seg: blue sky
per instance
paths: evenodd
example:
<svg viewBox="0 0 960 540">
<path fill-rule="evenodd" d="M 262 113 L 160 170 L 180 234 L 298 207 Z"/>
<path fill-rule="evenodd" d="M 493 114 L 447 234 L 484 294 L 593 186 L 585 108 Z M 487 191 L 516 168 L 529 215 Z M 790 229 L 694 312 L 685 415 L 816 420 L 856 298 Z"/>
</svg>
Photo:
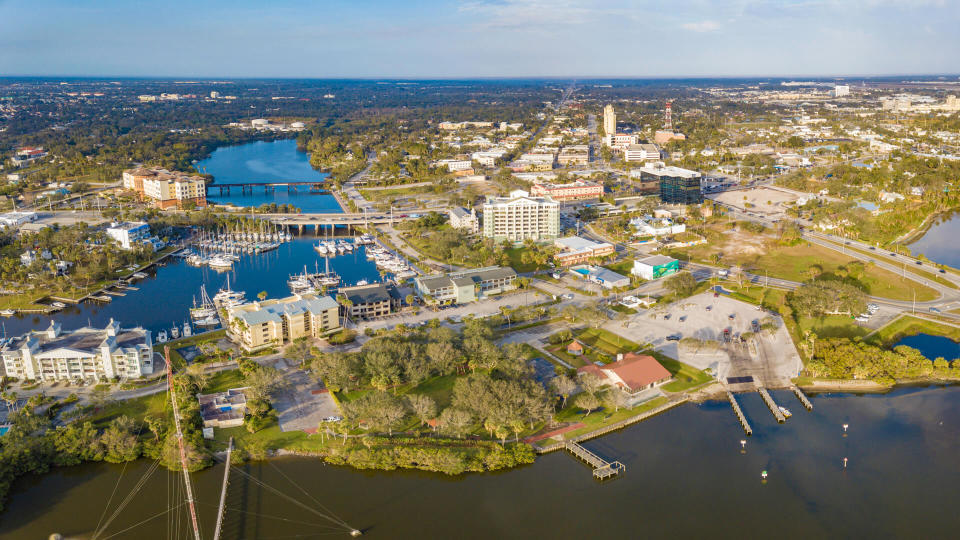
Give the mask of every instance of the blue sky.
<svg viewBox="0 0 960 540">
<path fill-rule="evenodd" d="M 256 0 L 153 0 L 0 0 L 0 74 L 231 77 L 515 77 L 538 76 L 604 77 L 923 74 L 960 72 L 960 3 L 949 0 L 429 0 Z"/>
</svg>

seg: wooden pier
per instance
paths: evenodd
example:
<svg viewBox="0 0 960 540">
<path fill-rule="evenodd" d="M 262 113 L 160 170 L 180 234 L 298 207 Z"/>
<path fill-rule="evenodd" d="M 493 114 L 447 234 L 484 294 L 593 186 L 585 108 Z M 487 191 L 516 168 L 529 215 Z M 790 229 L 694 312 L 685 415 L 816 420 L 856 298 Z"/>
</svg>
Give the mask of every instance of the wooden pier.
<svg viewBox="0 0 960 540">
<path fill-rule="evenodd" d="M 568 451 L 594 468 L 593 472 L 593 476 L 599 480 L 603 480 L 616 475 L 625 470 L 625 466 L 618 461 L 608 462 L 588 450 L 575 442 L 567 441 L 564 446 Z"/>
<path fill-rule="evenodd" d="M 784 415 L 779 408 L 770 395 L 766 388 L 760 387 L 758 391 L 766 404 L 773 414 L 776 419 L 778 423 L 784 423 L 786 419 Z"/>
<path fill-rule="evenodd" d="M 735 413 L 737 416 L 744 430 L 747 435 L 752 435 L 753 431 L 742 410 L 731 391 L 727 390 L 727 396 Z"/>
<path fill-rule="evenodd" d="M 793 385 L 791 388 L 804 407 L 809 411 L 813 411 L 813 406 L 808 398 L 802 391 L 799 387 Z"/>
</svg>

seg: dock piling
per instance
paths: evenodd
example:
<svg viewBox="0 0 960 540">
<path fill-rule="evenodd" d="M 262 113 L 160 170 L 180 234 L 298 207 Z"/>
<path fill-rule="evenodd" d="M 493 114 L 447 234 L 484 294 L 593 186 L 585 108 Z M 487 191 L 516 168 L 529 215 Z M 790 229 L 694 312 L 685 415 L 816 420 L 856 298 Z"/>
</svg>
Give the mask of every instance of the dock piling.
<svg viewBox="0 0 960 540">
<path fill-rule="evenodd" d="M 735 413 L 737 416 L 744 430 L 747 435 L 752 435 L 753 431 L 742 410 L 735 398 L 732 392 L 727 391 L 727 396 Z"/>
<path fill-rule="evenodd" d="M 757 389 L 764 401 L 776 419 L 778 423 L 784 423 L 786 419 L 784 415 L 779 408 L 770 395 L 766 388 L 761 387 Z"/>
<path fill-rule="evenodd" d="M 808 411 L 812 411 L 813 407 L 812 403 L 799 387 L 793 385 L 792 389 L 794 393 Z"/>
</svg>

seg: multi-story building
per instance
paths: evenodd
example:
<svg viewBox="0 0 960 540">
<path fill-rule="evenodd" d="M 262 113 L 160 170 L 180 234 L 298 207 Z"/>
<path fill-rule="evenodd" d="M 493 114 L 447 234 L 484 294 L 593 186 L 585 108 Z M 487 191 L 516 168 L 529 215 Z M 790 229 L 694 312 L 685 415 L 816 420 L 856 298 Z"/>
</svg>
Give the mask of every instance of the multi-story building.
<svg viewBox="0 0 960 540">
<path fill-rule="evenodd" d="M 145 222 L 125 222 L 123 223 L 113 223 L 105 230 L 108 237 L 116 241 L 122 249 L 127 250 L 134 248 L 138 244 L 146 244 L 154 251 L 164 248 L 164 243 L 155 236 L 151 234 L 149 225 Z"/>
<path fill-rule="evenodd" d="M 476 162 L 485 167 L 492 167 L 496 165 L 498 161 L 504 158 L 508 153 L 508 149 L 497 147 L 475 152 L 471 155 L 471 159 Z"/>
<path fill-rule="evenodd" d="M 446 166 L 450 172 L 463 171 L 472 171 L 472 161 L 463 159 L 443 159 L 436 162 L 436 167 Z"/>
<path fill-rule="evenodd" d="M 530 193 L 535 196 L 547 196 L 558 201 L 562 201 L 599 198 L 603 196 L 604 188 L 602 184 L 581 180 L 577 180 L 566 184 L 536 183 L 531 186 Z"/>
<path fill-rule="evenodd" d="M 7 376 L 25 380 L 57 381 L 62 380 L 105 380 L 117 378 L 124 379 L 139 378 L 153 373 L 153 344 L 150 331 L 140 328 L 124 329 L 112 318 L 104 329 L 89 327 L 63 333 L 59 323 L 52 321 L 46 331 L 34 331 L 13 339 L 0 350 Z"/>
<path fill-rule="evenodd" d="M 624 160 L 630 162 L 643 162 L 658 161 L 661 157 L 660 149 L 656 144 L 648 143 L 646 144 L 632 144 L 626 147 L 624 151 Z"/>
<path fill-rule="evenodd" d="M 657 165 L 653 166 L 647 166 L 640 168 L 641 182 L 649 180 L 655 180 L 659 181 L 660 196 L 663 203 L 670 204 L 699 204 L 704 201 L 701 189 L 701 173 L 673 166 Z"/>
<path fill-rule="evenodd" d="M 248 351 L 256 350 L 285 343 L 304 337 L 318 337 L 340 328 L 339 305 L 332 297 L 306 294 L 279 299 L 273 299 L 234 307 L 228 311 L 228 335 L 244 349 Z"/>
<path fill-rule="evenodd" d="M 341 287 L 338 291 L 338 296 L 341 300 L 342 312 L 354 318 L 370 318 L 384 316 L 399 310 L 402 305 L 403 299 L 399 292 L 393 284 L 376 283 L 351 287 Z"/>
<path fill-rule="evenodd" d="M 589 163 L 590 153 L 590 149 L 589 145 L 570 145 L 562 148 L 557 158 L 558 163 L 562 166 L 577 165 L 585 165 Z"/>
<path fill-rule="evenodd" d="M 612 105 L 609 104 L 604 107 L 603 114 L 603 128 L 606 135 L 616 133 L 616 114 Z"/>
<path fill-rule="evenodd" d="M 507 197 L 488 197 L 483 206 L 483 236 L 499 241 L 505 240 L 521 242 L 527 239 L 538 241 L 552 240 L 558 237 L 560 229 L 559 218 L 559 203 L 548 197 L 531 197 L 526 191 L 516 190 Z"/>
<path fill-rule="evenodd" d="M 833 97 L 842 97 L 850 95 L 850 89 L 849 85 L 836 85 L 833 90 Z"/>
<path fill-rule="evenodd" d="M 584 263 L 592 259 L 613 254 L 615 251 L 614 245 L 607 243 L 599 243 L 579 237 L 575 236 L 555 239 L 554 244 L 560 251 L 554 255 L 554 259 L 562 266 L 567 266 Z"/>
<path fill-rule="evenodd" d="M 455 229 L 462 229 L 474 235 L 479 232 L 479 221 L 475 209 L 471 209 L 469 212 L 465 209 L 461 207 L 453 207 L 448 212 L 450 226 Z"/>
<path fill-rule="evenodd" d="M 485 268 L 456 272 L 440 276 L 418 276 L 414 281 L 416 290 L 421 297 L 432 303 L 468 303 L 489 295 L 499 294 L 516 288 L 516 272 L 510 268 L 494 266 Z"/>
<path fill-rule="evenodd" d="M 150 200 L 159 208 L 183 207 L 185 203 L 192 203 L 198 206 L 206 206 L 206 184 L 203 177 L 177 172 L 173 172 L 160 168 L 141 168 L 125 170 L 122 175 L 124 188 L 135 191 L 141 198 Z"/>
</svg>

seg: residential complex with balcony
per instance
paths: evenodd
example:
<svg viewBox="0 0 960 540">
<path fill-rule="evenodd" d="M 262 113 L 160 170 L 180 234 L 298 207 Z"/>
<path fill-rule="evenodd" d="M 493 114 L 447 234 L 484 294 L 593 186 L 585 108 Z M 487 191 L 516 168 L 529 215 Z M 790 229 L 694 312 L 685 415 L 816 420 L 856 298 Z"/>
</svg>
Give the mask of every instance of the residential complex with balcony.
<svg viewBox="0 0 960 540">
<path fill-rule="evenodd" d="M 499 294 L 516 288 L 516 272 L 510 268 L 495 266 L 484 268 L 462 271 L 439 276 L 422 276 L 415 278 L 414 283 L 418 294 L 430 303 L 466 303 L 475 301 L 484 296 Z"/>
<path fill-rule="evenodd" d="M 604 188 L 602 184 L 581 180 L 577 180 L 566 184 L 536 183 L 530 187 L 530 194 L 534 196 L 545 197 L 549 197 L 557 201 L 564 201 L 586 199 L 593 199 L 602 197 L 604 192 Z"/>
<path fill-rule="evenodd" d="M 332 297 L 305 294 L 279 299 L 272 299 L 234 307 L 227 312 L 228 335 L 245 350 L 250 351 L 283 344 L 304 337 L 319 337 L 340 328 L 339 305 Z"/>
<path fill-rule="evenodd" d="M 141 200 L 149 200 L 157 207 L 162 209 L 173 208 L 181 208 L 186 204 L 191 203 L 197 206 L 206 206 L 206 185 L 204 177 L 178 172 L 173 172 L 160 168 L 141 168 L 125 170 L 122 175 L 124 188 L 129 189 L 137 193 Z"/>
<path fill-rule="evenodd" d="M 483 206 L 483 236 L 499 241 L 505 240 L 519 242 L 529 239 L 536 241 L 546 241 L 558 238 L 560 229 L 559 216 L 559 203 L 549 197 L 531 197 L 527 191 L 515 190 L 507 197 L 488 197 Z"/>
</svg>

